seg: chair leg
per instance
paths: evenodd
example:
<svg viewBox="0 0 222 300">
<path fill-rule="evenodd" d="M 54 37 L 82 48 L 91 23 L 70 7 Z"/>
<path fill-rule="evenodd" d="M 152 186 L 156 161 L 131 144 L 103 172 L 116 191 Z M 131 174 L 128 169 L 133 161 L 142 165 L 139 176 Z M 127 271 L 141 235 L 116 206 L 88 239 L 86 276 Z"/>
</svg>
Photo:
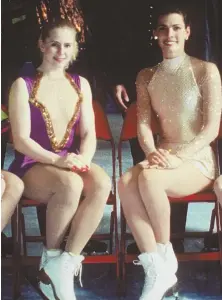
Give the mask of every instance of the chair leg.
<svg viewBox="0 0 222 300">
<path fill-rule="evenodd" d="M 27 250 L 26 239 L 25 224 L 25 219 L 24 214 L 25 213 L 21 212 L 21 228 L 23 245 L 23 253 L 24 257 L 27 257 Z"/>
<path fill-rule="evenodd" d="M 13 300 L 15 300 L 19 298 L 21 294 L 20 287 L 21 289 L 20 279 L 21 265 L 20 267 L 21 252 L 21 248 L 20 235 L 21 231 L 20 220 L 20 206 L 19 204 L 16 208 L 14 213 L 12 217 L 12 229 L 13 249 Z"/>
<path fill-rule="evenodd" d="M 121 294 L 124 295 L 126 294 L 126 265 L 125 261 L 126 247 L 126 222 L 122 211 L 121 216 L 121 233 L 120 250 L 120 259 L 121 277 Z"/>
<path fill-rule="evenodd" d="M 220 290 L 222 294 L 222 209 L 219 203 L 217 203 L 215 209 L 215 213 L 217 229 L 219 242 L 220 259 L 220 273 L 221 277 L 220 284 Z"/>
<path fill-rule="evenodd" d="M 109 253 L 112 254 L 113 250 L 113 239 L 114 235 L 113 237 L 114 231 L 114 213 L 112 210 L 110 220 L 110 240 L 109 249 Z"/>
<path fill-rule="evenodd" d="M 214 227 L 215 223 L 216 215 L 216 209 L 215 207 L 212 211 L 211 219 L 210 224 L 209 233 L 212 234 L 213 234 Z"/>
</svg>

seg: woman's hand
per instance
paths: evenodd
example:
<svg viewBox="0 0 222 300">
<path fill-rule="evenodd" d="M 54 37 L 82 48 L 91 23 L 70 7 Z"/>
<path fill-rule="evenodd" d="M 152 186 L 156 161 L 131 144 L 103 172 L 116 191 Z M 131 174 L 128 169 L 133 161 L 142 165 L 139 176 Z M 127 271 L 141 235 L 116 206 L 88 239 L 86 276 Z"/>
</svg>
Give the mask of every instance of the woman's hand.
<svg viewBox="0 0 222 300">
<path fill-rule="evenodd" d="M 168 151 L 164 149 L 156 149 L 156 150 L 150 153 L 147 158 L 148 161 L 150 166 L 154 165 L 158 165 L 161 168 L 167 168 L 170 162 L 169 161 L 169 151 Z"/>
<path fill-rule="evenodd" d="M 148 158 L 147 159 L 149 163 L 149 168 L 164 169 L 173 169 L 179 167 L 183 162 L 183 160 L 177 156 L 173 154 L 169 154 L 171 153 L 167 150 L 163 149 L 157 149 L 157 150 L 149 154 Z"/>
<path fill-rule="evenodd" d="M 89 166 L 86 162 L 85 164 L 83 157 L 74 153 L 69 153 L 65 156 L 62 156 L 57 159 L 54 164 L 56 166 L 60 168 L 64 168 L 69 169 L 75 172 L 76 171 L 85 172 L 89 170 Z"/>
<path fill-rule="evenodd" d="M 77 154 L 71 153 L 69 154 L 74 157 L 75 163 L 71 170 L 74 172 L 85 172 L 89 171 L 90 167 L 90 162 L 85 159 L 81 154 Z"/>
<path fill-rule="evenodd" d="M 115 86 L 114 90 L 114 94 L 117 101 L 126 112 L 127 108 L 127 107 L 125 103 L 127 102 L 128 104 L 129 100 L 129 99 L 126 88 L 125 89 L 124 85 L 119 85 Z"/>
</svg>

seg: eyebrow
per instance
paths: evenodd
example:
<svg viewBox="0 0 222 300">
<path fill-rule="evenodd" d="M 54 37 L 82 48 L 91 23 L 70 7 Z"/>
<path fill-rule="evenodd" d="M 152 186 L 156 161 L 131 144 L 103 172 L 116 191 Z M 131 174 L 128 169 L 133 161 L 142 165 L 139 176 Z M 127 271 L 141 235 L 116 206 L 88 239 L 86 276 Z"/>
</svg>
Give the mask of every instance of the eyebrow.
<svg viewBox="0 0 222 300">
<path fill-rule="evenodd" d="M 169 26 L 165 24 L 160 24 L 156 27 L 158 28 L 159 27 L 169 27 L 178 26 L 182 26 L 182 24 L 174 24 L 170 26 Z"/>
<path fill-rule="evenodd" d="M 60 42 L 55 40 L 52 40 L 47 43 L 55 43 L 62 44 Z M 63 44 L 73 44 L 70 42 L 66 42 Z"/>
</svg>

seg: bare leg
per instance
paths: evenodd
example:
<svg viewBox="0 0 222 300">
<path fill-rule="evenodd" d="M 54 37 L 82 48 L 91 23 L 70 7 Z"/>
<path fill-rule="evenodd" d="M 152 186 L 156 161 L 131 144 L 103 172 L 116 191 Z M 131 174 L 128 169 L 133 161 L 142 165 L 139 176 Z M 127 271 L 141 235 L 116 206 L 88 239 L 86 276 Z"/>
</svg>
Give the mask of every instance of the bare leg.
<svg viewBox="0 0 222 300">
<path fill-rule="evenodd" d="M 52 287 L 56 290 L 57 297 L 61 299 L 76 299 L 74 294 L 73 285 L 73 274 L 77 272 L 81 266 L 83 256 L 79 255 L 85 245 L 97 227 L 103 214 L 104 208 L 106 202 L 111 188 L 110 179 L 102 169 L 92 163 L 90 172 L 77 174 L 70 171 L 63 170 L 50 166 L 39 164 L 30 169 L 24 177 L 26 189 L 25 194 L 30 197 L 47 204 L 46 228 L 47 236 L 47 246 L 48 250 L 43 251 L 40 267 L 42 270 L 42 276 L 40 284 L 40 288 L 45 295 L 50 299 L 54 299 Z M 69 225 L 71 223 L 71 229 L 68 239 L 66 250 L 62 254 L 58 251 L 51 250 L 59 248 L 60 244 Z M 85 198 L 79 206 L 79 201 L 84 187 Z"/>
<path fill-rule="evenodd" d="M 100 167 L 92 164 L 89 172 L 78 174 L 68 171 L 63 170 L 50 166 L 45 166 L 38 164 L 28 171 L 24 177 L 25 187 L 25 195 L 39 201 L 48 204 L 47 209 L 46 223 L 47 249 L 58 249 L 70 223 L 72 221 L 71 229 L 67 245 L 67 251 L 77 254 L 79 254 L 97 227 L 102 217 L 105 204 L 111 188 L 110 179 Z M 84 194 L 86 196 L 78 208 L 79 200 L 84 187 Z"/>
<path fill-rule="evenodd" d="M 19 201 L 22 195 L 24 189 L 24 185 L 21 179 L 19 178 L 15 175 L 9 172 L 3 171 L 2 172 L 4 179 L 2 179 L 2 187 L 1 218 L 1 232 L 7 224 L 13 213 L 15 209 L 15 208 Z"/>
<path fill-rule="evenodd" d="M 139 191 L 138 184 L 138 179 L 139 175 L 142 170 L 140 166 L 136 164 L 136 166 L 128 170 L 120 179 L 118 185 L 118 190 L 122 207 L 123 207 L 124 213 L 127 223 L 131 229 L 132 233 L 141 252 L 149 252 L 156 251 L 156 242 L 155 238 L 146 209 L 143 202 Z"/>
<path fill-rule="evenodd" d="M 83 187 L 83 182 L 81 178 L 78 174 L 47 165 L 37 164 L 28 171 L 23 178 L 25 185 L 25 196 L 30 197 L 30 198 L 41 202 L 47 204 L 46 230 L 47 249 L 55 249 L 59 248 L 65 234 L 78 206 Z"/>
<path fill-rule="evenodd" d="M 75 254 L 79 254 L 96 229 L 103 215 L 105 205 L 109 195 L 111 188 L 111 184 L 110 179 L 103 169 L 96 165 L 92 164 L 89 172 L 81 174 L 84 184 L 84 190 L 83 192 L 85 197 L 81 203 L 72 222 L 71 229 L 67 243 L 66 250 L 71 252 Z"/>
<path fill-rule="evenodd" d="M 217 198 L 221 206 L 222 206 L 222 175 L 220 176 L 215 180 L 214 185 L 214 190 L 217 196 Z"/>
<path fill-rule="evenodd" d="M 189 163 L 185 163 L 176 169 L 168 170 L 144 169 L 139 176 L 139 188 L 142 199 L 148 213 L 157 242 L 164 244 L 169 241 L 170 225 L 170 211 L 168 197 L 169 196 L 177 198 L 189 195 L 202 190 L 208 187 L 212 184 L 212 180 L 204 176 L 199 170 Z"/>
</svg>

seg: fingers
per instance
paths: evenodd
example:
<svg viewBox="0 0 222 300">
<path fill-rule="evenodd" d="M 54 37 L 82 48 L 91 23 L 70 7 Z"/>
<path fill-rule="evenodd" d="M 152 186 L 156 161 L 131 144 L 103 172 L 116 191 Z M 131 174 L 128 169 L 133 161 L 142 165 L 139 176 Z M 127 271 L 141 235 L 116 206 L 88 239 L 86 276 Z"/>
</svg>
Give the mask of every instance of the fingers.
<svg viewBox="0 0 222 300">
<path fill-rule="evenodd" d="M 89 171 L 89 167 L 88 166 L 80 168 L 79 168 L 75 166 L 74 165 L 71 169 L 72 172 L 79 172 L 83 173 Z"/>
<path fill-rule="evenodd" d="M 89 166 L 84 162 L 82 157 L 80 156 L 82 155 L 77 155 L 73 153 L 70 153 L 66 156 L 68 156 L 68 159 L 70 159 L 69 165 L 71 170 L 74 172 L 87 172 L 89 170 Z"/>
<path fill-rule="evenodd" d="M 163 149 L 158 149 L 155 154 L 155 155 L 158 159 L 159 160 L 159 164 L 161 164 L 167 166 L 171 163 L 170 162 L 168 156 L 169 152 L 167 150 Z"/>
<path fill-rule="evenodd" d="M 122 96 L 123 94 L 124 101 L 129 102 L 129 98 L 126 90 L 125 87 L 122 91 Z"/>
<path fill-rule="evenodd" d="M 170 153 L 168 150 L 160 148 L 158 148 L 157 151 L 163 155 L 165 156 Z"/>
<path fill-rule="evenodd" d="M 154 165 L 150 165 L 149 168 L 150 169 L 161 169 L 159 170 L 170 169 L 168 167 L 164 167 L 159 165 L 160 164 L 152 164 Z"/>
<path fill-rule="evenodd" d="M 118 102 L 124 110 L 127 110 L 127 107 L 124 102 L 129 102 L 129 98 L 127 93 L 125 87 L 121 85 L 118 85 L 116 88 L 115 95 Z"/>
<path fill-rule="evenodd" d="M 118 96 L 116 97 L 118 102 L 124 110 L 127 110 L 127 107 L 123 101 L 121 97 L 122 96 Z"/>
<path fill-rule="evenodd" d="M 152 157 L 151 160 L 151 164 L 154 165 L 160 165 L 162 167 L 167 167 L 169 164 L 167 160 L 163 157 L 156 155 Z"/>
<path fill-rule="evenodd" d="M 149 167 L 149 162 L 146 160 L 143 161 L 138 164 L 142 169 L 150 168 Z"/>
</svg>

